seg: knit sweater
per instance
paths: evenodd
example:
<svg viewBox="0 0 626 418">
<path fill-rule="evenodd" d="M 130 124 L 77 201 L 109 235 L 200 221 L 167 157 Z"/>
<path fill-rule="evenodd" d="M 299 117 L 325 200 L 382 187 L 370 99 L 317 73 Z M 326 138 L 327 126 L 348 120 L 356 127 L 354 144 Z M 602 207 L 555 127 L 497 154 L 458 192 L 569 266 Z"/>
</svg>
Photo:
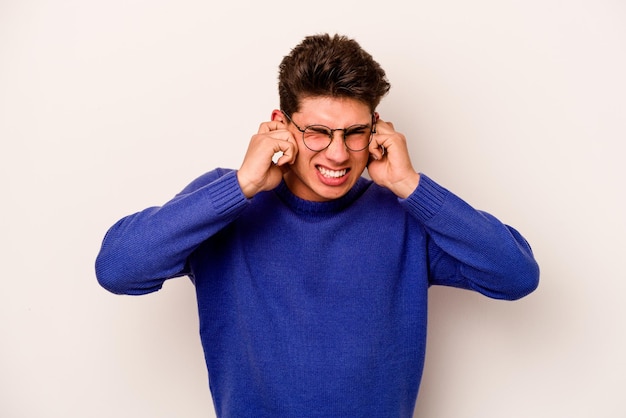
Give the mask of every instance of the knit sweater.
<svg viewBox="0 0 626 418">
<path fill-rule="evenodd" d="M 344 197 L 328 202 L 305 201 L 292 194 L 283 182 L 274 190 L 246 199 L 238 184 L 235 170 L 217 169 L 198 178 L 163 206 L 149 208 L 118 221 L 107 233 L 95 264 L 99 283 L 111 292 L 123 294 L 143 294 L 159 290 L 166 279 L 186 275 L 195 283 L 202 342 L 215 410 L 219 417 L 412 417 L 425 358 L 428 289 L 430 285 L 445 285 L 474 290 L 493 298 L 513 300 L 532 292 L 538 284 L 539 271 L 528 243 L 517 231 L 484 212 L 476 210 L 422 173 L 418 188 L 406 199 L 400 199 L 391 192 L 362 177 Z"/>
</svg>

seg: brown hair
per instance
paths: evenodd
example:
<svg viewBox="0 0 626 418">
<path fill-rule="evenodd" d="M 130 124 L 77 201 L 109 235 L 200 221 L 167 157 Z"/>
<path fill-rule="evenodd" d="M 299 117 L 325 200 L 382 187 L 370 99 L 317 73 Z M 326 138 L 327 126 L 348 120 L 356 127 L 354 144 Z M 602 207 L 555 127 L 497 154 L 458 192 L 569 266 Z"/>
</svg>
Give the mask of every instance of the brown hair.
<svg viewBox="0 0 626 418">
<path fill-rule="evenodd" d="M 319 34 L 305 37 L 303 41 L 292 49 L 289 55 L 284 57 L 279 67 L 279 81 L 278 86 L 281 109 L 290 115 L 299 110 L 300 99 L 317 96 L 350 98 L 358 100 L 366 104 L 373 113 L 382 98 L 390 90 L 390 85 L 381 66 L 354 40 L 340 35 Z"/>
</svg>

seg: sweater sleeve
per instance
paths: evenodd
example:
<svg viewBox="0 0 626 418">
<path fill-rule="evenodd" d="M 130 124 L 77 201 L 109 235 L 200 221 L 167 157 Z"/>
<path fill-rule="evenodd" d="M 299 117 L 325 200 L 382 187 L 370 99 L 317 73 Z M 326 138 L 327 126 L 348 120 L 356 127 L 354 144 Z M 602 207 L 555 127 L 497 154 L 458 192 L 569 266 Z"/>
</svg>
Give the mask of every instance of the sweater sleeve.
<svg viewBox="0 0 626 418">
<path fill-rule="evenodd" d="M 242 212 L 248 203 L 238 184 L 235 170 L 216 169 L 198 178 L 170 201 L 159 207 L 151 207 L 121 219 L 110 228 L 105 236 L 95 263 L 96 276 L 101 286 L 115 294 L 143 294 L 153 292 L 160 289 L 166 279 L 189 274 L 187 270 L 187 258 L 201 243 L 226 226 Z"/>
<path fill-rule="evenodd" d="M 498 299 L 515 300 L 527 295 L 536 289 L 539 279 L 539 268 L 530 246 L 520 233 L 513 228 L 504 224 L 488 213 L 474 209 L 464 201 L 423 174 L 421 174 L 420 182 L 414 193 L 402 202 L 410 213 L 417 218 L 424 227 L 429 237 L 430 284 L 445 285 L 475 290 L 487 296 Z"/>
</svg>

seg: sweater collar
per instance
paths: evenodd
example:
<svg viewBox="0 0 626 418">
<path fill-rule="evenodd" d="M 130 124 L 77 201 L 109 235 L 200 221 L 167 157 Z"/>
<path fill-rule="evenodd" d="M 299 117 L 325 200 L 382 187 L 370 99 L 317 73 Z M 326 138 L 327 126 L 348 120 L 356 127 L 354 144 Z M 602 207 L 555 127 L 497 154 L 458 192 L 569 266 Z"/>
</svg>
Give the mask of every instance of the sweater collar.
<svg viewBox="0 0 626 418">
<path fill-rule="evenodd" d="M 309 201 L 298 197 L 292 193 L 283 180 L 275 190 L 275 192 L 284 204 L 295 212 L 305 214 L 318 214 L 320 215 L 337 213 L 349 206 L 369 187 L 371 181 L 361 176 L 352 188 L 345 195 L 333 200 L 322 202 Z"/>
</svg>

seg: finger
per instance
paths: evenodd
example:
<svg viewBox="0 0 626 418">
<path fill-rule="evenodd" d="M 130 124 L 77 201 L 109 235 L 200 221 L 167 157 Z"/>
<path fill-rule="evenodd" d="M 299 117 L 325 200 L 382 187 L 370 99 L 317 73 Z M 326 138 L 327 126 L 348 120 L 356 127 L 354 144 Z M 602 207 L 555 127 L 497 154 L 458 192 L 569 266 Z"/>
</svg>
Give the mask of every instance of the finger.
<svg viewBox="0 0 626 418">
<path fill-rule="evenodd" d="M 376 123 L 376 132 L 379 133 L 391 133 L 395 132 L 395 129 L 393 123 L 385 121 L 381 119 L 379 119 Z"/>
<path fill-rule="evenodd" d="M 259 127 L 258 132 L 259 134 L 263 133 L 267 133 L 273 131 L 282 130 L 286 130 L 286 125 L 283 123 L 277 120 L 271 120 L 273 121 L 265 122 L 261 123 Z"/>
<path fill-rule="evenodd" d="M 272 135 L 272 137 L 280 142 L 275 143 L 275 152 L 278 146 L 278 151 L 282 152 L 287 157 L 281 161 L 284 163 L 294 164 L 298 151 L 298 144 L 295 138 L 291 132 L 287 130 L 283 131 L 276 131 Z"/>
<path fill-rule="evenodd" d="M 288 165 L 295 163 L 298 150 L 297 145 L 293 142 L 287 140 L 285 141 L 278 141 L 278 147 L 274 154 L 275 160 L 275 164 L 279 166 Z"/>
<path fill-rule="evenodd" d="M 369 150 L 370 156 L 375 160 L 381 160 L 384 156 L 386 152 L 386 151 L 385 147 L 376 140 L 376 136 L 374 137 L 375 139 L 370 143 Z"/>
<path fill-rule="evenodd" d="M 381 119 L 380 118 L 377 120 L 377 124 L 380 123 L 382 124 L 390 127 L 393 128 L 393 123 L 387 120 Z"/>
</svg>

